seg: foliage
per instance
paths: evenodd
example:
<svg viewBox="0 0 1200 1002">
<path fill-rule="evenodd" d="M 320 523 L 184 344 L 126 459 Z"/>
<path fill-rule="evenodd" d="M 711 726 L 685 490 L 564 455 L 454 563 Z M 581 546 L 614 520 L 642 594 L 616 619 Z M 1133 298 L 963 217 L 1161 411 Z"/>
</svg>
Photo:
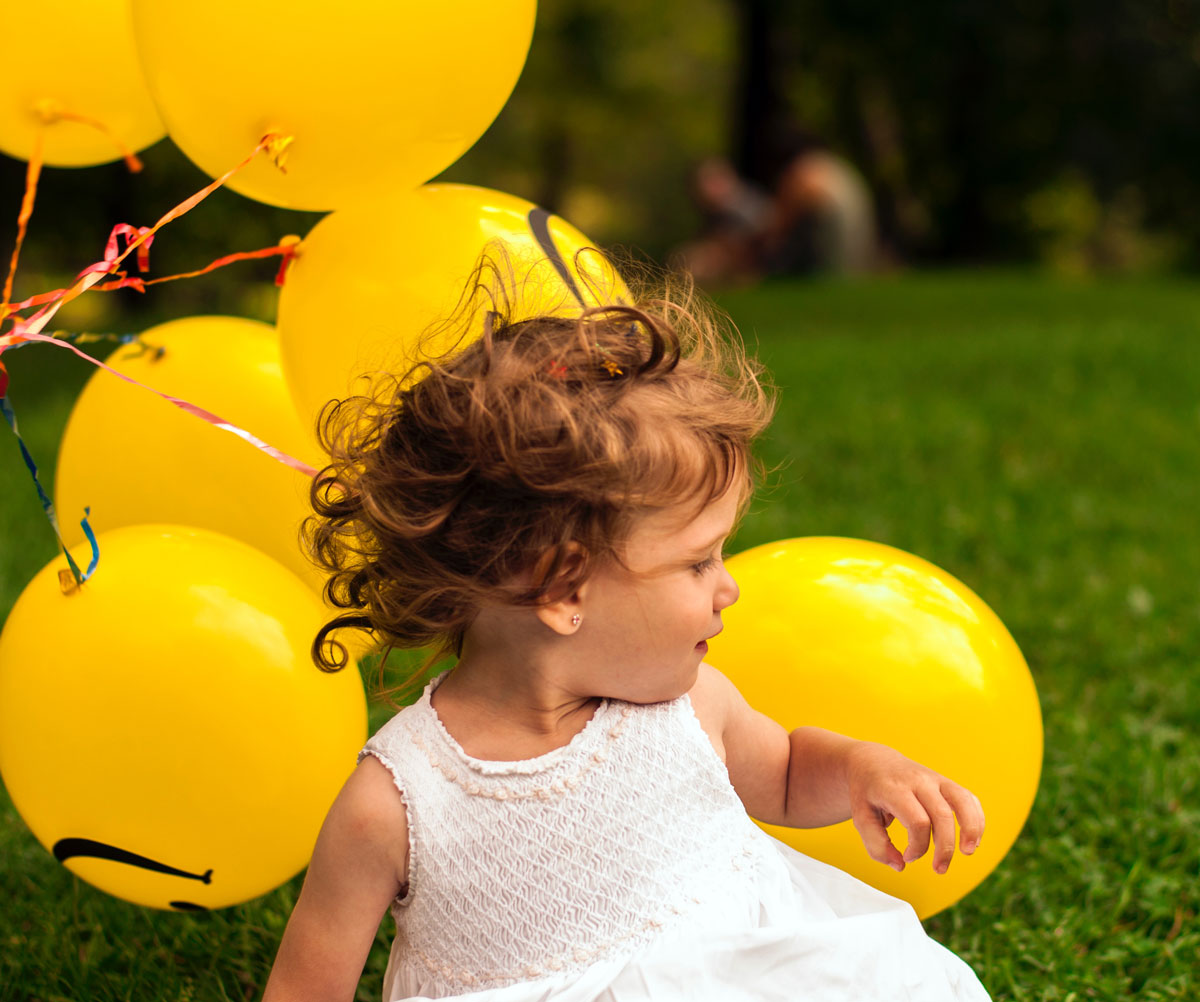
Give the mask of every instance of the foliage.
<svg viewBox="0 0 1200 1002">
<path fill-rule="evenodd" d="M 1192 166 L 1200 149 L 1191 111 L 1200 95 L 1197 51 L 1200 11 L 1192 0 L 1148 4 L 1134 0 L 1025 0 L 999 5 L 982 0 L 922 0 L 900 5 L 882 5 L 864 0 L 794 4 L 757 0 L 770 13 L 774 58 L 785 105 L 800 123 L 820 134 L 862 167 L 876 192 L 885 227 L 901 253 L 940 257 L 1036 257 L 1042 237 L 1022 212 L 1028 197 L 1067 172 L 1083 178 L 1102 208 L 1134 196 L 1141 207 L 1135 229 L 1176 234 L 1193 244 L 1200 231 L 1200 190 Z M 1094 270 L 1121 270 L 1121 262 L 1097 260 Z"/>
<path fill-rule="evenodd" d="M 1083 277 L 1098 271 L 1136 272 L 1158 270 L 1177 261 L 1183 251 L 1179 239 L 1168 235 L 1151 235 L 1143 229 L 1144 199 L 1138 186 L 1128 185 L 1115 193 L 1109 203 L 1101 204 L 1091 184 L 1080 171 L 1071 168 L 1027 196 L 1024 202 L 1024 216 L 1040 260 L 1054 271 L 1067 276 Z"/>
<path fill-rule="evenodd" d="M 874 191 L 881 223 L 894 251 L 903 259 L 1043 259 L 1070 272 L 1141 271 L 1195 263 L 1200 229 L 1200 182 L 1193 167 L 1200 151 L 1193 111 L 1200 99 L 1200 11 L 1195 0 L 1097 0 L 1022 0 L 1006 5 L 977 0 L 924 0 L 890 5 L 860 0 L 784 3 L 779 0 L 709 0 L 647 4 L 631 0 L 542 0 L 529 60 L 513 95 L 485 137 L 442 177 L 499 188 L 556 209 L 601 244 L 630 243 L 657 257 L 691 235 L 699 220 L 688 196 L 689 171 L 704 156 L 735 153 L 734 138 L 746 127 L 779 133 L 803 125 L 861 167 Z M 32 271 L 69 272 L 80 265 L 79 246 L 100 247 L 113 222 L 144 223 L 204 183 L 203 178 L 166 140 L 148 152 L 146 174 L 130 179 L 121 166 L 47 171 L 28 250 Z M 203 216 L 174 226 L 186 268 L 234 249 L 265 246 L 287 232 L 305 233 L 316 217 L 255 206 L 232 194 L 217 198 Z M 1044 203 L 1065 190 L 1066 198 L 1092 200 L 1098 221 L 1084 234 L 1046 226 Z M 23 165 L 0 157 L 0 205 L 18 206 Z M 761 58 L 773 89 L 768 109 L 742 87 L 751 65 Z M 770 41 L 761 55 L 749 44 L 745 11 L 761 15 Z M 210 280 L 219 303 L 237 300 L 228 282 Z M 260 317 L 262 303 L 239 304 L 231 313 Z M 5 212 L 0 246 L 8 245 L 12 218 Z"/>
<path fill-rule="evenodd" d="M 514 94 L 488 135 L 444 176 L 499 187 L 555 209 L 599 243 L 635 243 L 658 255 L 688 232 L 693 214 L 686 189 L 689 170 L 700 158 L 722 151 L 725 145 L 736 40 L 730 9 L 720 0 L 649 4 L 628 0 L 542 0 L 528 63 Z"/>
<path fill-rule="evenodd" d="M 492 187 L 533 200 L 559 212 L 599 243 L 632 242 L 657 255 L 688 234 L 694 222 L 685 184 L 692 163 L 724 148 L 735 40 L 731 15 L 723 0 L 648 5 L 630 0 L 542 0 L 527 64 L 511 98 L 485 137 L 439 179 Z M 110 227 L 119 221 L 145 225 L 208 181 L 167 139 L 145 153 L 146 171 L 132 178 L 120 163 L 81 170 L 46 168 L 25 256 L 27 271 L 64 278 L 99 257 Z M 269 207 L 222 191 L 198 211 L 173 224 L 154 250 L 156 275 L 197 267 L 226 252 L 270 245 L 285 233 L 305 233 L 320 216 Z M 228 312 L 260 318 L 264 304 L 241 301 L 233 282 L 220 276 L 205 280 L 205 293 L 189 282 L 177 287 L 194 312 Z M 24 165 L 0 155 L 0 246 L 10 246 L 24 175 Z M 142 315 L 159 319 L 151 305 Z M 80 247 L 94 255 L 82 261 Z M 267 264 L 257 274 L 271 274 Z"/>
</svg>

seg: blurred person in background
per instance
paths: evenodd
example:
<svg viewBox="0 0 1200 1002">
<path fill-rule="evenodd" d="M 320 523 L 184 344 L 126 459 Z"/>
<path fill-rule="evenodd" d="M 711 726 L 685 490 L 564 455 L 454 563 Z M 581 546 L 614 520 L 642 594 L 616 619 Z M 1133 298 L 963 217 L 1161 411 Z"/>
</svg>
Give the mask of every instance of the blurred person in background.
<svg viewBox="0 0 1200 1002">
<path fill-rule="evenodd" d="M 853 165 L 810 136 L 797 132 L 789 137 L 770 193 L 739 175 L 728 160 L 714 156 L 697 165 L 691 180 L 692 196 L 704 219 L 701 236 L 677 250 L 674 260 L 702 283 L 747 283 L 767 276 L 817 274 L 860 274 L 874 269 L 878 261 L 878 236 L 872 195 L 862 175 Z"/>
<path fill-rule="evenodd" d="M 698 164 L 693 171 L 690 182 L 691 195 L 702 216 L 701 236 L 675 251 L 675 263 L 692 274 L 701 283 L 733 283 L 758 280 L 762 270 L 762 238 L 771 226 L 774 208 L 770 194 L 740 176 L 729 161 L 722 157 L 711 157 Z"/>
</svg>

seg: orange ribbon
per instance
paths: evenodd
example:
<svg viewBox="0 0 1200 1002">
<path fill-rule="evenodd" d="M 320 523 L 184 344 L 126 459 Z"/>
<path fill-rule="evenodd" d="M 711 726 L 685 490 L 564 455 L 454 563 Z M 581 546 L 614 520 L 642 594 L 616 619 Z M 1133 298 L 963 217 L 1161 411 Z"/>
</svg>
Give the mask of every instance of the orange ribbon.
<svg viewBox="0 0 1200 1002">
<path fill-rule="evenodd" d="M 9 334 L 0 336 L 0 350 L 25 339 L 26 333 L 39 333 L 62 306 L 99 284 L 108 276 L 118 273 L 120 266 L 129 255 L 136 252 L 139 266 L 148 265 L 149 246 L 160 229 L 189 211 L 223 185 L 235 174 L 246 166 L 260 153 L 278 144 L 280 137 L 270 134 L 263 137 L 255 148 L 243 161 L 167 212 L 152 227 L 133 227 L 123 223 L 115 227 L 107 243 L 103 259 L 82 270 L 70 287 L 50 293 L 39 310 L 27 319 L 16 315 L 13 307 L 5 305 L 0 321 L 14 315 L 14 325 Z M 125 250 L 119 250 L 120 237 L 125 237 Z"/>
<path fill-rule="evenodd" d="M 233 262 L 278 255 L 282 258 L 275 282 L 282 286 L 290 261 L 298 254 L 299 237 L 285 237 L 276 246 L 256 251 L 231 253 L 196 271 L 148 280 L 129 276 L 120 266 L 133 253 L 139 272 L 149 269 L 149 250 L 159 229 L 193 208 L 265 150 L 281 170 L 291 138 L 272 134 L 263 137 L 253 151 L 242 162 L 166 213 L 151 228 L 119 224 L 112 229 L 101 260 L 82 270 L 71 286 L 30 297 L 18 304 L 11 304 L 12 289 L 21 250 L 34 204 L 43 156 L 44 133 L 40 130 L 27 169 L 26 187 L 18 220 L 18 230 L 0 305 L 0 324 L 12 317 L 12 331 L 0 335 L 0 353 L 21 343 L 44 342 L 67 348 L 80 357 L 130 383 L 153 392 L 188 413 L 241 438 L 264 453 L 311 478 L 317 473 L 311 466 L 266 443 L 249 432 L 196 405 L 149 387 L 114 369 L 66 342 L 41 332 L 61 307 L 91 288 L 103 291 L 129 287 L 144 292 L 146 285 L 202 275 Z M 100 554 L 86 517 L 81 524 L 92 546 L 92 558 L 86 572 L 79 569 L 62 539 L 54 509 L 39 480 L 37 469 L 20 435 L 15 414 L 6 398 L 10 375 L 0 359 L 0 409 L 12 429 L 69 567 L 58 575 L 65 593 L 79 588 L 95 569 Z M 38 108 L 46 123 L 62 118 L 84 121 L 111 135 L 99 122 L 50 107 Z M 141 170 L 140 161 L 122 147 L 129 169 Z M 20 316 L 20 310 L 40 307 L 29 317 Z"/>
<path fill-rule="evenodd" d="M 16 239 L 3 289 L 3 298 L 0 304 L 0 323 L 8 315 L 15 277 L 22 247 L 27 231 L 28 223 L 33 211 L 42 164 L 44 141 L 44 130 L 39 129 L 36 136 L 34 148 L 28 162 L 26 176 L 26 186 L 18 218 Z"/>
</svg>

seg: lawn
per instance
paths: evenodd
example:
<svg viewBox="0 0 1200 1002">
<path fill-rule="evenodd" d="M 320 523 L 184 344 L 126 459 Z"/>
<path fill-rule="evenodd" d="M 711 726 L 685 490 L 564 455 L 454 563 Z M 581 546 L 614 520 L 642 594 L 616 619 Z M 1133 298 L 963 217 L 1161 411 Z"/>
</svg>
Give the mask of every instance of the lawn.
<svg viewBox="0 0 1200 1002">
<path fill-rule="evenodd" d="M 779 416 L 762 452 L 775 471 L 733 549 L 794 535 L 846 535 L 878 540 L 922 555 L 965 581 L 997 611 L 1026 653 L 1041 697 L 1046 729 L 1046 757 L 1040 792 L 1020 841 L 993 875 L 964 901 L 926 922 L 930 933 L 970 961 L 997 1000 L 1190 999 L 1199 996 L 1200 763 L 1191 737 L 1200 727 L 1195 677 L 1200 639 L 1200 286 L 1177 279 L 1068 285 L 1030 275 L 951 273 L 852 283 L 779 284 L 725 295 L 722 300 L 781 387 Z M 76 880 L 37 844 L 5 799 L 0 811 L 0 999 L 247 999 L 259 994 L 299 881 L 240 907 L 202 915 L 157 912 L 123 904 Z M 30 577 L 55 551 L 16 450 L 5 431 L 0 440 L 0 616 Z M 35 346 L 12 354 L 13 396 L 29 445 L 48 473 L 72 396 L 87 374 Z M 377 1000 L 388 938 L 385 922 L 358 996 Z"/>
</svg>

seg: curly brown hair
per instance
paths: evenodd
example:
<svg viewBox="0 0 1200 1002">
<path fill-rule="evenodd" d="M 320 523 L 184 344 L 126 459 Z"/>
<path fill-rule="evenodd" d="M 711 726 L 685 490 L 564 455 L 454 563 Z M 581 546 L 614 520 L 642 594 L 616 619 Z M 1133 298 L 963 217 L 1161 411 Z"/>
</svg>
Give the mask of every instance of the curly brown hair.
<svg viewBox="0 0 1200 1002">
<path fill-rule="evenodd" d="M 369 630 L 386 649 L 433 647 L 428 665 L 461 649 L 462 636 L 479 609 L 499 602 L 528 606 L 546 601 L 550 581 L 561 591 L 573 590 L 602 560 L 622 560 L 622 548 L 639 514 L 684 503 L 701 507 L 736 486 L 744 504 L 761 470 L 750 449 L 770 420 L 774 402 L 760 365 L 746 355 L 728 320 L 700 300 L 689 282 L 676 279 L 676 286 L 652 301 L 593 307 L 575 318 L 543 316 L 514 320 L 493 288 L 482 307 L 476 295 L 465 295 L 456 316 L 463 330 L 454 350 L 422 362 L 369 395 L 331 402 L 321 416 L 321 438 L 332 459 L 311 486 L 314 514 L 304 525 L 311 555 L 329 574 L 325 597 L 344 612 L 324 625 L 313 643 L 313 660 L 324 670 L 338 670 L 348 662 L 347 649 L 330 635 L 346 627 Z M 564 562 L 567 552 L 582 553 L 583 561 Z M 444 344 L 445 328 L 430 335 Z"/>
</svg>

